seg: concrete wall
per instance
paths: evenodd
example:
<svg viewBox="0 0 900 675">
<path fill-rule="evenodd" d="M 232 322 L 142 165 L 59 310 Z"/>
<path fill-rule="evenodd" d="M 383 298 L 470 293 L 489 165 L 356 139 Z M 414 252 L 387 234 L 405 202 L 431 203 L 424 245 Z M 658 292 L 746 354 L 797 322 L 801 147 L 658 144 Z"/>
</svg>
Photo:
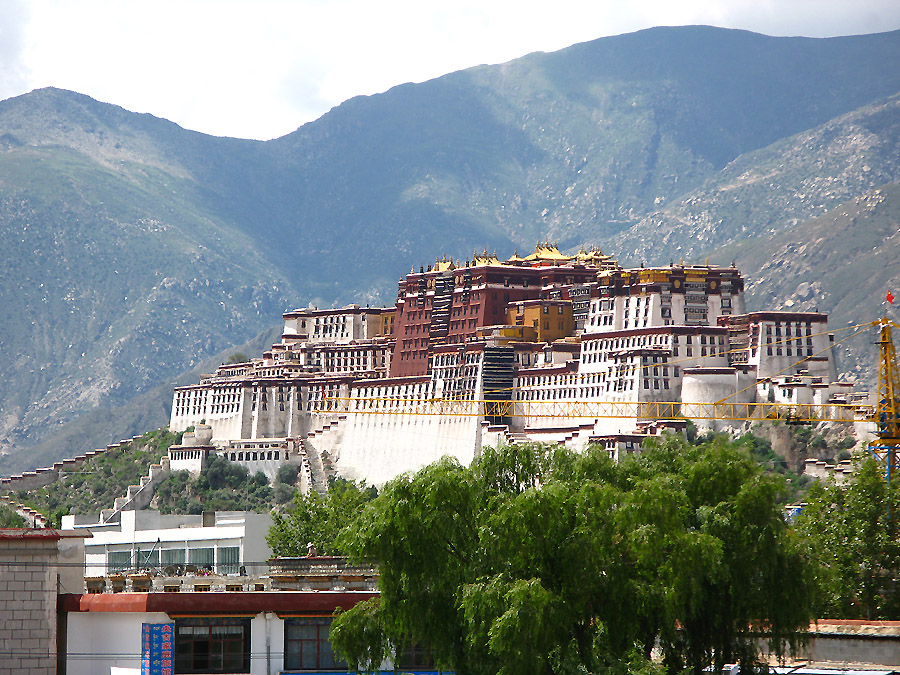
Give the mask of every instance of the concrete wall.
<svg viewBox="0 0 900 675">
<path fill-rule="evenodd" d="M 74 613 L 67 613 L 66 658 L 66 675 L 96 675 L 110 672 L 111 668 L 141 669 L 141 632 L 143 623 L 159 624 L 172 622 L 166 613 L 130 613 L 126 612 L 104 613 Z"/>
<path fill-rule="evenodd" d="M 802 655 L 811 661 L 818 663 L 851 664 L 869 664 L 883 666 L 900 666 L 900 636 L 876 636 L 818 633 L 811 635 Z"/>
</svg>

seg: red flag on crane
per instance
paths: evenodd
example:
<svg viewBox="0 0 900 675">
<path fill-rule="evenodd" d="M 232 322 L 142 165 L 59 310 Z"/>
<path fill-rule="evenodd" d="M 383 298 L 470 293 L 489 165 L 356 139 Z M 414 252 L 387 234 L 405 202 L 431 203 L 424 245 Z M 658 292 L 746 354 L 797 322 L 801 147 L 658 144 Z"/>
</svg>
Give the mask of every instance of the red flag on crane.
<svg viewBox="0 0 900 675">
<path fill-rule="evenodd" d="M 888 291 L 886 297 L 887 302 L 891 304 L 893 304 L 894 297 L 890 291 Z"/>
</svg>

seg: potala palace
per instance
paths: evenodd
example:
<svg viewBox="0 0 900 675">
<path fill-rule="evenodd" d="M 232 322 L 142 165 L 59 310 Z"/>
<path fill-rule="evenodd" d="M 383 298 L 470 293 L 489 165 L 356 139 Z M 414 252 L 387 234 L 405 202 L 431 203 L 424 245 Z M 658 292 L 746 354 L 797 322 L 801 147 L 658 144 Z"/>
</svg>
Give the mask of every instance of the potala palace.
<svg viewBox="0 0 900 675">
<path fill-rule="evenodd" d="M 742 274 L 734 267 L 688 265 L 627 269 L 595 249 L 566 256 L 548 243 L 526 256 L 502 260 L 486 252 L 462 263 L 443 258 L 401 279 L 394 307 L 301 308 L 284 314 L 283 338 L 257 359 L 222 366 L 196 384 L 175 389 L 170 426 L 176 432 L 195 426 L 179 447 L 171 449 L 172 468 L 199 468 L 211 452 L 271 476 L 284 461 L 298 464 L 307 490 L 333 474 L 377 484 L 448 455 L 467 463 L 486 445 L 533 440 L 561 443 L 575 447 L 601 442 L 614 454 L 636 450 L 645 439 L 668 429 L 684 429 L 692 403 L 842 404 L 848 401 L 852 384 L 837 380 L 825 313 L 745 312 Z M 698 427 L 741 424 L 697 417 Z"/>
</svg>

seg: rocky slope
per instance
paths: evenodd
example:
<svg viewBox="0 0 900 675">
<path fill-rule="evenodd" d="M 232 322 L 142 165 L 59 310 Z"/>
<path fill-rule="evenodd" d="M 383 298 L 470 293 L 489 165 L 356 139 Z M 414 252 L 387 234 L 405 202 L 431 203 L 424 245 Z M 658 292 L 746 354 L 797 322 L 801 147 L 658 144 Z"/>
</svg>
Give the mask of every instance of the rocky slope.
<svg viewBox="0 0 900 675">
<path fill-rule="evenodd" d="M 840 204 L 818 217 L 776 234 L 755 238 L 724 248 L 717 252 L 722 257 L 732 256 L 748 277 L 747 292 L 749 306 L 754 309 L 769 308 L 797 311 L 830 311 L 830 327 L 835 331 L 835 342 L 842 342 L 837 351 L 839 368 L 848 376 L 872 387 L 877 376 L 877 351 L 873 343 L 877 336 L 875 329 L 864 325 L 885 315 L 900 323 L 900 301 L 890 306 L 885 300 L 888 291 L 899 297 L 900 279 L 900 184 L 892 183 L 869 191 L 860 196 Z"/>
</svg>

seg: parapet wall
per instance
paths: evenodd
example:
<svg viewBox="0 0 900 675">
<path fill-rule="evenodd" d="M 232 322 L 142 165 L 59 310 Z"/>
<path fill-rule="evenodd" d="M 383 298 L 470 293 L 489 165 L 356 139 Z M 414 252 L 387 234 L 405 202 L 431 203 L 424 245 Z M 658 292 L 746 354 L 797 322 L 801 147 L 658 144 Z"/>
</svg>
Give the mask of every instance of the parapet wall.
<svg viewBox="0 0 900 675">
<path fill-rule="evenodd" d="M 96 449 L 74 458 L 62 460 L 54 463 L 52 467 L 41 468 L 8 477 L 0 478 L 0 491 L 17 491 L 38 489 L 53 483 L 59 479 L 60 472 L 70 471 L 80 467 L 85 460 L 111 450 L 117 449 L 136 441 L 140 440 L 141 436 L 135 436 L 130 439 L 125 439 L 101 449 Z"/>
</svg>

